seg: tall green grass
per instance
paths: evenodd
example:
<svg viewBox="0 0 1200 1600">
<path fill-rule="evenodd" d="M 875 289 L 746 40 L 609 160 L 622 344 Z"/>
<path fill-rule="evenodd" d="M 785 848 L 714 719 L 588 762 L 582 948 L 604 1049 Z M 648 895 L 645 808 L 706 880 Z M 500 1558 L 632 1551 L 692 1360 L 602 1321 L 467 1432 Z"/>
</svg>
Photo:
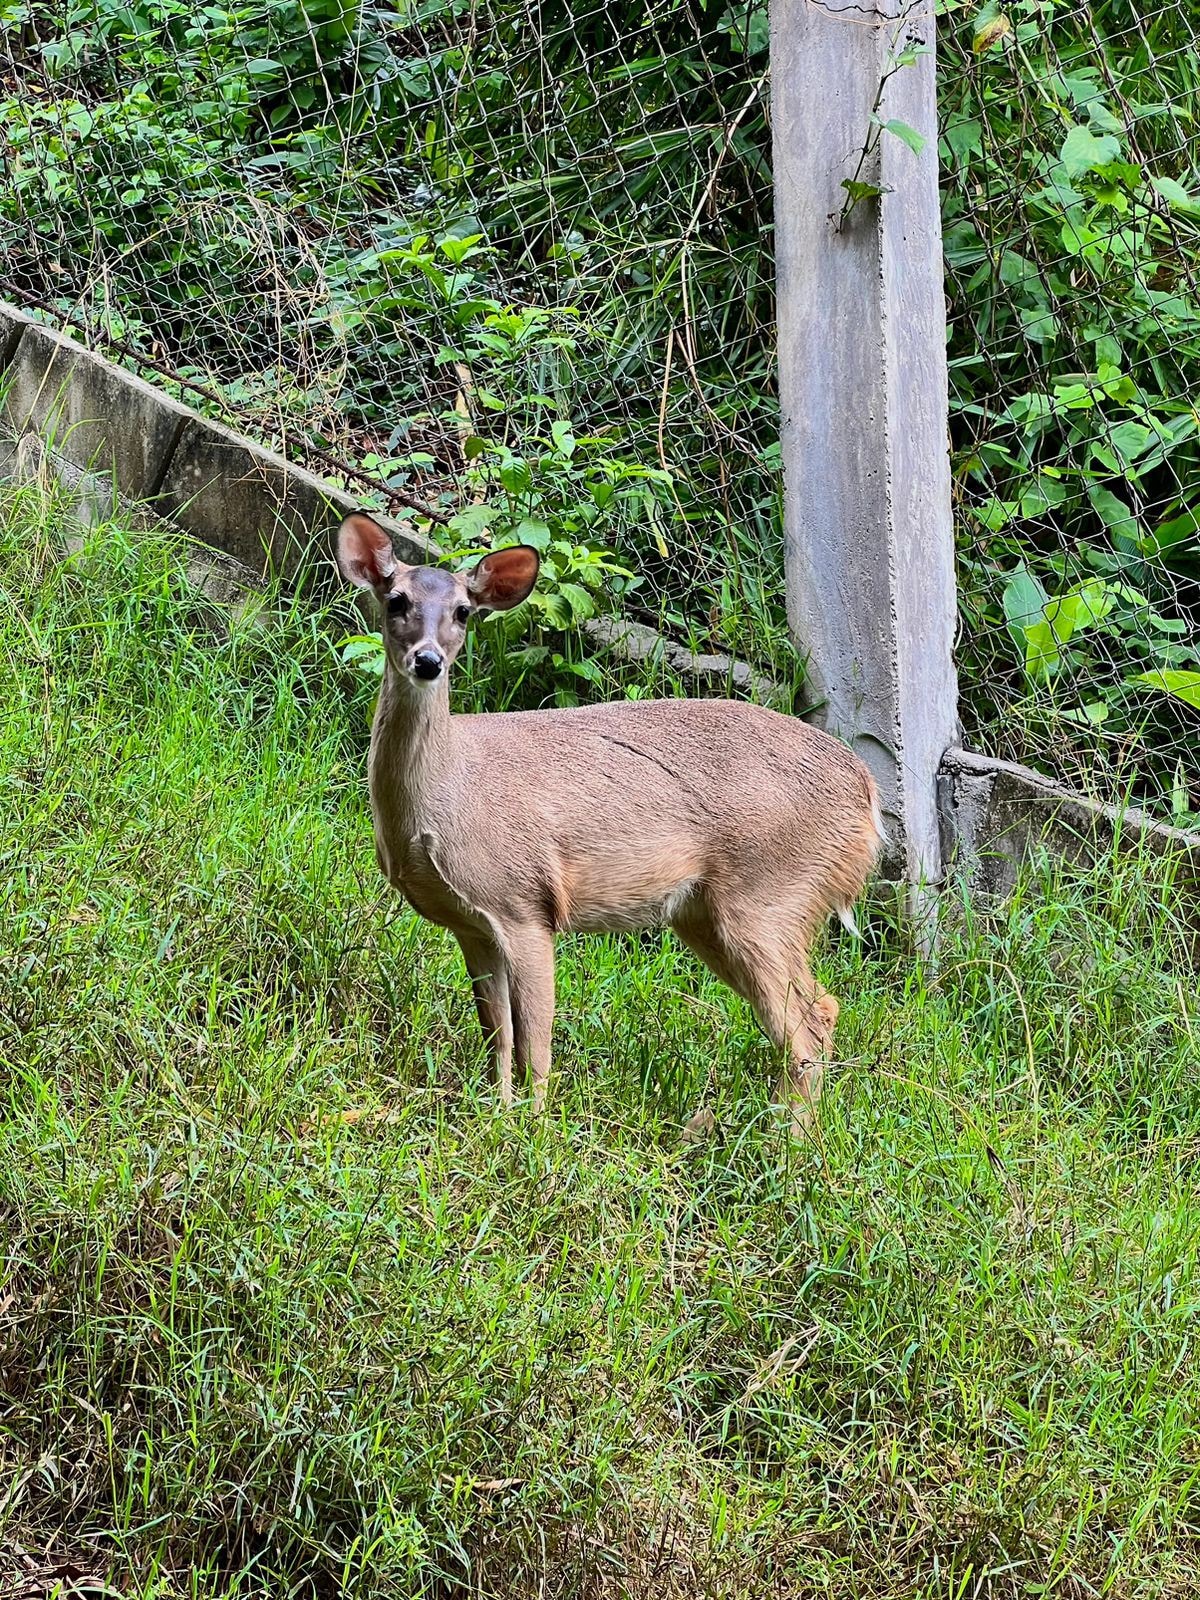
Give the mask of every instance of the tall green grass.
<svg viewBox="0 0 1200 1600">
<path fill-rule="evenodd" d="M 396 903 L 375 874 L 364 782 L 366 686 L 345 677 L 328 642 L 345 622 L 269 596 L 235 613 L 192 588 L 185 545 L 104 525 L 66 555 L 60 511 L 35 492 L 4 488 L 0 524 L 0 1062 L 0 1575 L 40 1572 L 38 1594 L 94 1574 L 122 1596 L 812 1596 L 1193 1595 L 1200 1580 L 1200 1378 L 1196 1370 L 1200 1012 L 1171 886 L 1135 860 L 1085 877 L 1045 867 L 990 918 L 962 897 L 935 973 L 877 936 L 825 950 L 821 977 L 844 1002 L 839 1057 L 812 1140 L 792 1148 L 765 1105 L 772 1064 L 746 1010 L 665 938 L 564 942 L 551 1115 L 501 1114 L 487 1080 L 456 949 Z M 716 1108 L 717 1136 L 699 1149 L 680 1145 L 679 1124 L 705 1096 Z"/>
</svg>

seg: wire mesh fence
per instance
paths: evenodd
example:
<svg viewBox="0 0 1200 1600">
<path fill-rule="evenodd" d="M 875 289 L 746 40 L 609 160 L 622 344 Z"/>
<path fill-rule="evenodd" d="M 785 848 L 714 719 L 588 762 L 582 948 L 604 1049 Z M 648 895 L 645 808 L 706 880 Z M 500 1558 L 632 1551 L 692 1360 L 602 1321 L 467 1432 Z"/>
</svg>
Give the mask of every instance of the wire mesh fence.
<svg viewBox="0 0 1200 1600">
<path fill-rule="evenodd" d="M 564 624 L 591 608 L 602 580 L 625 608 L 760 660 L 784 638 L 778 543 L 777 435 L 773 383 L 765 11 L 663 0 L 582 10 L 534 0 L 261 1 L 227 8 L 155 0 L 10 4 L 1 117 L 3 292 L 79 330 L 84 338 L 188 383 L 185 396 L 329 474 L 334 459 L 365 502 L 408 511 L 454 548 L 513 533 L 542 546 L 559 574 L 550 600 Z"/>
<path fill-rule="evenodd" d="M 1192 823 L 1200 806 L 1195 710 L 1200 704 L 1200 436 L 1200 17 L 1193 7 L 1019 2 L 1001 10 L 951 7 L 942 32 L 943 215 L 950 319 L 951 388 L 962 625 L 960 660 L 969 733 L 994 753 L 1039 765 L 1104 798 L 1127 793 L 1164 815 Z"/>
<path fill-rule="evenodd" d="M 354 490 L 366 503 L 407 511 L 453 549 L 516 535 L 542 545 L 553 564 L 549 621 L 568 626 L 606 595 L 625 611 L 786 673 L 774 330 L 767 6 L 760 0 L 652 0 L 575 9 L 556 0 L 254 0 L 238 7 L 181 0 L 0 0 L 5 29 L 0 66 L 0 292 Z M 1105 797 L 1129 790 L 1159 813 L 1190 821 L 1200 806 L 1200 761 L 1193 748 L 1200 673 L 1195 627 L 1200 585 L 1200 22 L 1186 8 L 1016 0 L 1003 10 L 947 0 L 939 28 L 943 187 L 964 715 L 971 743 L 1045 768 Z"/>
</svg>

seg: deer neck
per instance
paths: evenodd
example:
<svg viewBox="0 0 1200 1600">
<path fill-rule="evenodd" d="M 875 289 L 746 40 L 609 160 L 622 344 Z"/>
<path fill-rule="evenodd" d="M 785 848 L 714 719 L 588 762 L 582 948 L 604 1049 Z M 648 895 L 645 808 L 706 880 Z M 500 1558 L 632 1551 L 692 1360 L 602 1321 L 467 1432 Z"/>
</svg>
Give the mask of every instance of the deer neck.
<svg viewBox="0 0 1200 1600">
<path fill-rule="evenodd" d="M 434 685 L 418 687 L 395 671 L 390 662 L 386 666 L 372 728 L 369 767 L 372 802 L 377 817 L 402 826 L 407 832 L 418 832 L 428 821 L 451 759 L 451 719 L 448 683 L 446 674 Z"/>
</svg>

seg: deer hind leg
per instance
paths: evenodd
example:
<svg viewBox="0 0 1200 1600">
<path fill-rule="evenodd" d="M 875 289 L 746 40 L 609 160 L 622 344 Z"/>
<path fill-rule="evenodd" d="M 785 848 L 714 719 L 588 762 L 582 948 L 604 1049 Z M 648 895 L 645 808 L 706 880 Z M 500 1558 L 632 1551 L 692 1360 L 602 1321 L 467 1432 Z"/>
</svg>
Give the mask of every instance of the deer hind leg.
<svg viewBox="0 0 1200 1600">
<path fill-rule="evenodd" d="M 817 984 L 808 967 L 806 931 L 789 930 L 763 912 L 761 906 L 728 901 L 715 910 L 690 907 L 687 920 L 675 925 L 680 937 L 718 977 L 749 1002 L 762 1029 L 785 1063 L 776 1091 L 775 1100 L 790 1110 L 793 1133 L 802 1132 L 820 1095 L 825 1060 L 829 1052 L 839 1004 Z M 687 1126 L 699 1125 L 700 1113 Z"/>
<path fill-rule="evenodd" d="M 793 1134 L 800 1134 L 808 1125 L 821 1095 L 825 1063 L 831 1052 L 833 1037 L 839 1013 L 838 1002 L 813 979 L 805 961 L 787 986 L 783 1007 L 784 1024 L 782 1041 L 776 1041 L 785 1053 L 785 1061 L 775 1092 L 775 1102 L 789 1109 Z"/>
<path fill-rule="evenodd" d="M 534 1112 L 544 1111 L 551 1063 L 551 1040 L 555 1003 L 553 934 L 543 927 L 526 924 L 501 930 L 507 967 L 516 1063 L 519 1069 L 531 1068 L 533 1081 L 532 1102 Z"/>
<path fill-rule="evenodd" d="M 507 969 L 503 954 L 497 944 L 485 936 L 459 933 L 457 936 L 470 978 L 481 1030 L 498 1086 L 502 1106 L 510 1107 L 513 1099 L 512 1078 L 513 1030 Z"/>
</svg>

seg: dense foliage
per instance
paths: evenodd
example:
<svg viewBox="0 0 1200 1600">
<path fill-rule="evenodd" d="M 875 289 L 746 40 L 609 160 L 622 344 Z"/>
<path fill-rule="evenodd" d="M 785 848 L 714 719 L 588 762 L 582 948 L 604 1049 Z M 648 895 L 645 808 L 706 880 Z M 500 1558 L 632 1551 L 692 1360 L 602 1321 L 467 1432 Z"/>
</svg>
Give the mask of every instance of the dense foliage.
<svg viewBox="0 0 1200 1600">
<path fill-rule="evenodd" d="M 965 641 L 962 662 L 976 713 L 1014 755 L 1053 751 L 1077 780 L 1103 787 L 1135 756 L 1151 793 L 1168 786 L 1177 813 L 1195 809 L 1187 786 L 1199 776 L 1190 752 L 1200 695 L 1200 657 L 1194 636 L 1200 595 L 1200 219 L 1200 19 L 1190 7 L 1169 7 L 1147 16 L 1136 4 L 1066 7 L 1019 0 L 1004 13 L 985 11 L 970 28 L 948 26 L 944 83 L 944 206 Z"/>
<path fill-rule="evenodd" d="M 8 293 L 36 300 L 205 387 L 242 422 L 293 450 L 315 442 L 450 521 L 451 545 L 517 535 L 543 546 L 556 576 L 549 624 L 565 628 L 608 599 L 754 657 L 783 659 L 765 3 L 654 0 L 590 9 L 458 0 L 254 0 L 238 6 L 171 0 L 0 0 L 11 51 L 0 106 L 0 232 Z M 964 627 L 960 654 L 968 720 L 977 739 L 1108 789 L 1132 771 L 1141 792 L 1189 815 L 1197 767 L 1189 752 L 1200 683 L 1192 622 L 1197 599 L 1200 456 L 1193 396 L 1200 388 L 1199 24 L 1188 9 L 1017 0 L 1005 10 L 948 0 L 939 26 L 954 451 Z"/>
</svg>

